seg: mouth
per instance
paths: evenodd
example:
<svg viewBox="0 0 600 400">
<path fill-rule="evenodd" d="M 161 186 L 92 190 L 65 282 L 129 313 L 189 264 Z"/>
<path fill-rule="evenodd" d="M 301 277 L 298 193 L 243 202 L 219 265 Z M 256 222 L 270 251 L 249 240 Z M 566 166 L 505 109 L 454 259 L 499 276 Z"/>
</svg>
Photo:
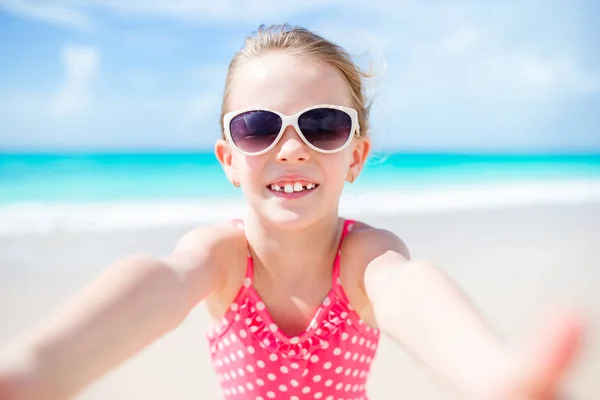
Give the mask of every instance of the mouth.
<svg viewBox="0 0 600 400">
<path fill-rule="evenodd" d="M 316 183 L 304 181 L 288 181 L 286 182 L 278 182 L 270 184 L 266 186 L 271 192 L 289 194 L 312 191 L 321 185 Z"/>
</svg>

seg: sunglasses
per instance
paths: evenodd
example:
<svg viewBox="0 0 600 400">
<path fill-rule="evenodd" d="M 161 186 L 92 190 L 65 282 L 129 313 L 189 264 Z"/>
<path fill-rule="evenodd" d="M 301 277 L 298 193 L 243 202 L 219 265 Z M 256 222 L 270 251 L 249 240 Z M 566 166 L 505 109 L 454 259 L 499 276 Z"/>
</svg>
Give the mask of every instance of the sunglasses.
<svg viewBox="0 0 600 400">
<path fill-rule="evenodd" d="M 293 115 L 289 116 L 276 111 L 264 108 L 251 108 L 233 111 L 225 114 L 223 118 L 223 126 L 226 137 L 230 143 L 242 153 L 246 155 L 261 155 L 274 148 L 283 135 L 285 130 L 289 125 L 293 126 L 304 143 L 313 150 L 323 153 L 334 153 L 340 151 L 350 144 L 355 134 L 359 133 L 358 115 L 356 110 L 351 108 L 333 105 L 317 105 L 305 109 Z"/>
</svg>

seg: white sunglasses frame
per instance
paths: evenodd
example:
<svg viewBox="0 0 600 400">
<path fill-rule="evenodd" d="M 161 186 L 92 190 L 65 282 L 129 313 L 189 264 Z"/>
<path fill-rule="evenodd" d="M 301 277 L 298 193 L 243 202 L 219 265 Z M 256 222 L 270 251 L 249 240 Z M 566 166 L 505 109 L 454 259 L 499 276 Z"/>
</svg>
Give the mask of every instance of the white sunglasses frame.
<svg viewBox="0 0 600 400">
<path fill-rule="evenodd" d="M 301 139 L 308 147 L 317 152 L 321 153 L 330 154 L 340 152 L 350 144 L 355 136 L 359 136 L 360 129 L 358 119 L 358 114 L 356 110 L 348 107 L 328 104 L 316 105 L 304 109 L 292 115 L 286 115 L 272 109 L 261 107 L 254 107 L 235 110 L 224 114 L 223 119 L 223 128 L 227 141 L 239 152 L 248 156 L 258 156 L 267 153 L 277 145 L 288 126 L 293 126 Z M 342 111 L 349 115 L 351 119 L 351 133 L 345 143 L 338 148 L 331 150 L 325 150 L 318 148 L 310 143 L 303 134 L 298 125 L 298 120 L 299 116 L 308 111 L 321 108 L 327 108 Z M 263 150 L 256 152 L 248 152 L 241 149 L 234 142 L 230 130 L 230 122 L 237 116 L 248 111 L 269 111 L 279 116 L 282 120 L 282 126 L 276 138 L 271 145 Z"/>
</svg>

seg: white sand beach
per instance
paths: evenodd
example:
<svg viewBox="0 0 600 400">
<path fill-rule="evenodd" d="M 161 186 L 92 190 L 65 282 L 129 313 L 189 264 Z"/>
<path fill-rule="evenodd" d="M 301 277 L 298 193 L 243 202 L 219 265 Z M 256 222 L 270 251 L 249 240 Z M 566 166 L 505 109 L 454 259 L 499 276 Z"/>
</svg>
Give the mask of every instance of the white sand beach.
<svg viewBox="0 0 600 400">
<path fill-rule="evenodd" d="M 430 259 L 447 271 L 461 286 L 501 336 L 513 340 L 523 340 L 542 315 L 553 307 L 568 301 L 575 302 L 585 310 L 591 323 L 585 347 L 567 382 L 572 398 L 590 400 L 600 397 L 600 336 L 594 325 L 600 322 L 600 253 L 597 246 L 600 242 L 600 202 L 570 205 L 522 206 L 484 210 L 392 215 L 365 218 L 366 222 L 393 230 L 406 241 L 414 257 Z M 0 238 L 0 343 L 30 327 L 73 295 L 104 266 L 118 257 L 134 252 L 147 252 L 158 256 L 168 253 L 180 235 L 192 226 L 182 225 L 177 227 L 126 229 L 98 232 L 61 232 L 9 235 Z M 100 400 L 221 399 L 216 377 L 211 368 L 207 346 L 204 337 L 207 319 L 201 305 L 193 312 L 185 323 L 138 355 L 85 390 L 77 399 L 84 400 Z M 433 375 L 402 348 L 383 338 L 368 386 L 371 399 L 444 399 L 453 398 L 448 390 L 439 384 Z M 361 215 L 347 215 L 361 220 Z"/>
</svg>

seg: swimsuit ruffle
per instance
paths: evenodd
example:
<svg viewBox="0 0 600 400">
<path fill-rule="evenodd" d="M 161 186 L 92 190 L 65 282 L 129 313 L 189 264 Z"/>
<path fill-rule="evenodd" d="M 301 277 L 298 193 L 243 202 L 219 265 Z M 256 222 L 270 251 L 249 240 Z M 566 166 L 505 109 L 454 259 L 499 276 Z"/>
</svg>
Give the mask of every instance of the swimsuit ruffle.
<svg viewBox="0 0 600 400">
<path fill-rule="evenodd" d="M 330 337 L 338 332 L 340 325 L 344 323 L 348 317 L 348 309 L 335 297 L 327 297 L 315 315 L 306 332 L 297 337 L 286 337 L 272 321 L 265 320 L 264 314 L 256 308 L 257 306 L 248 295 L 239 308 L 239 313 L 241 318 L 248 327 L 249 331 L 257 338 L 261 346 L 284 357 L 295 358 L 309 358 L 316 350 L 328 347 Z"/>
</svg>

